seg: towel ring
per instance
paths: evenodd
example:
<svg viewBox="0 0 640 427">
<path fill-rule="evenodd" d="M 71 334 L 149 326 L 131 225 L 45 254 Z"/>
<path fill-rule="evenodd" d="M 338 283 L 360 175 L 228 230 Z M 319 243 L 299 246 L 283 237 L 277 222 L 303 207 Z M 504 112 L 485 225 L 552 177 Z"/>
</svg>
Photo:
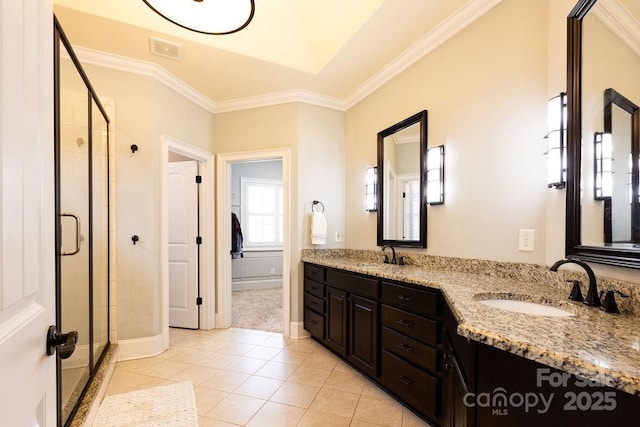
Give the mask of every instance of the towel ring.
<svg viewBox="0 0 640 427">
<path fill-rule="evenodd" d="M 324 208 L 325 210 L 323 203 L 317 200 L 314 200 L 312 203 L 312 212 L 317 212 L 314 209 L 315 206 L 319 204 L 321 205 L 322 209 L 320 212 L 324 212 Z"/>
</svg>

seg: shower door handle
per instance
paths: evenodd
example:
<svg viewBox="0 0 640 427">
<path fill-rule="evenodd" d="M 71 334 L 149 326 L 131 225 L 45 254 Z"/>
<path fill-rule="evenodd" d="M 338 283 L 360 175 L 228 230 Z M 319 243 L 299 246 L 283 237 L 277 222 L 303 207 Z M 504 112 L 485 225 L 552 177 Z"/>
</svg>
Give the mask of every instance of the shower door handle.
<svg viewBox="0 0 640 427">
<path fill-rule="evenodd" d="M 74 251 L 70 252 L 61 252 L 61 256 L 71 256 L 76 254 L 80 252 L 81 246 L 81 237 L 80 230 L 81 228 L 80 223 L 80 219 L 78 215 L 71 213 L 61 213 L 60 216 L 63 217 L 70 217 L 75 220 L 76 228 L 76 238 L 75 242 L 76 246 Z"/>
<path fill-rule="evenodd" d="M 48 328 L 46 345 L 47 353 L 50 356 L 56 353 L 56 350 L 61 359 L 68 359 L 75 350 L 78 338 L 78 331 L 71 331 L 67 333 L 59 333 L 55 325 L 52 325 Z"/>
</svg>

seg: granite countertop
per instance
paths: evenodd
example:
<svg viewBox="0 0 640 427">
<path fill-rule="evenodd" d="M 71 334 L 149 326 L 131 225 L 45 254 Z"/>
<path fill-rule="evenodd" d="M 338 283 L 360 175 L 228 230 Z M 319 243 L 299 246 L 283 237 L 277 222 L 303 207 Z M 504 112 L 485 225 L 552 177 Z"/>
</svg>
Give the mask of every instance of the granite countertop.
<svg viewBox="0 0 640 427">
<path fill-rule="evenodd" d="M 518 280 L 482 274 L 428 269 L 421 266 L 400 266 L 365 261 L 361 259 L 303 254 L 302 261 L 436 289 L 440 289 L 459 322 L 458 334 L 468 338 L 509 352 L 640 397 L 640 318 L 630 314 L 612 314 L 568 300 L 566 292 L 544 283 Z M 555 306 L 576 314 L 571 317 L 558 317 L 538 316 L 512 312 L 486 306 L 477 300 L 486 298 L 497 299 L 518 299 Z"/>
</svg>

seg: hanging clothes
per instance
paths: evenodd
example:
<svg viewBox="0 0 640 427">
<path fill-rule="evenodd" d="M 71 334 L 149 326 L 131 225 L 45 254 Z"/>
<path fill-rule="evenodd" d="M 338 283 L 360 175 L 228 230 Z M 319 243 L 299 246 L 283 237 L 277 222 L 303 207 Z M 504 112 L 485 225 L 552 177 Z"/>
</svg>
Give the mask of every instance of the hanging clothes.
<svg viewBox="0 0 640 427">
<path fill-rule="evenodd" d="M 243 257 L 242 249 L 243 247 L 243 237 L 240 223 L 235 213 L 231 213 L 231 252 L 232 259 Z"/>
</svg>

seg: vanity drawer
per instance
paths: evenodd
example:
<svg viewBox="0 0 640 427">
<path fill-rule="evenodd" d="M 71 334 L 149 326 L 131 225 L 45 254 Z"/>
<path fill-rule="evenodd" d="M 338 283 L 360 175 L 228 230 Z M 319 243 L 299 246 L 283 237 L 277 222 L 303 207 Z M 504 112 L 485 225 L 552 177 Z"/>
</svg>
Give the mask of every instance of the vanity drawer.
<svg viewBox="0 0 640 427">
<path fill-rule="evenodd" d="M 429 291 L 416 289 L 388 282 L 382 282 L 382 300 L 387 303 L 413 313 L 428 316 L 439 316 L 438 293 Z"/>
<path fill-rule="evenodd" d="M 385 350 L 382 353 L 382 383 L 402 399 L 420 411 L 434 418 L 438 416 L 438 408 L 440 403 L 439 394 L 438 379 L 424 372 Z"/>
<path fill-rule="evenodd" d="M 435 373 L 439 371 L 440 350 L 425 344 L 385 327 L 382 327 L 382 348 L 387 351 L 421 368 Z"/>
<path fill-rule="evenodd" d="M 304 277 L 320 282 L 325 282 L 326 278 L 326 269 L 322 267 L 316 266 L 314 265 L 304 264 Z"/>
<path fill-rule="evenodd" d="M 439 344 L 440 340 L 440 333 L 439 322 L 424 318 L 386 305 L 382 305 L 382 324 L 387 327 L 424 343 L 435 345 Z"/>
<path fill-rule="evenodd" d="M 321 298 L 325 298 L 325 285 L 309 279 L 304 279 L 304 291 L 314 296 Z"/>
<path fill-rule="evenodd" d="M 304 328 L 311 333 L 311 335 L 321 340 L 325 340 L 325 317 L 305 307 L 304 312 Z"/>
<path fill-rule="evenodd" d="M 376 299 L 378 296 L 379 284 L 378 280 L 361 276 L 354 274 L 333 270 L 327 270 L 326 282 L 333 287 L 362 296 Z"/>
<path fill-rule="evenodd" d="M 314 296 L 306 292 L 304 294 L 304 306 L 318 313 L 323 314 L 325 313 L 325 300 L 316 296 Z"/>
</svg>

